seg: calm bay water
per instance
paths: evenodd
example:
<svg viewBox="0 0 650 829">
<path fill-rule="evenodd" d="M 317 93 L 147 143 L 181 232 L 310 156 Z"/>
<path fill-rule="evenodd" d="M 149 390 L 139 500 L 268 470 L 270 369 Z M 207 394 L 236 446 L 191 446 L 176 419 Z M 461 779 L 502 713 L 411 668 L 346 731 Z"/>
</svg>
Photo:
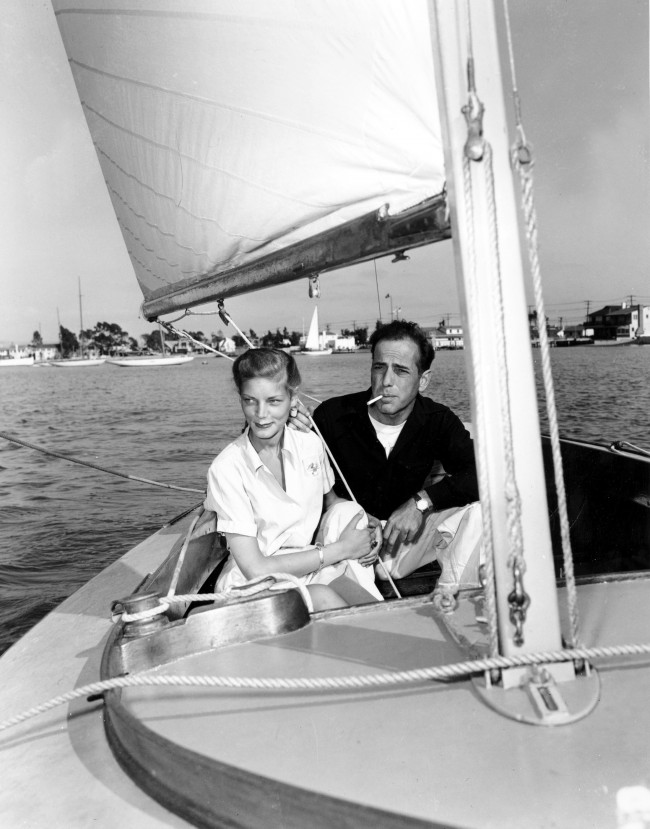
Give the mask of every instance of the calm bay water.
<svg viewBox="0 0 650 829">
<path fill-rule="evenodd" d="M 211 459 L 241 431 L 243 420 L 230 375 L 230 361 L 211 357 L 176 367 L 124 369 L 108 365 L 88 369 L 0 368 L 0 429 L 20 439 L 121 472 L 173 484 L 202 489 Z M 200 502 L 202 496 L 146 486 L 22 448 L 0 439 L 0 652 L 78 587 L 175 515 Z M 624 439 L 650 449 L 650 347 L 586 347 L 552 350 L 552 359 L 561 435 L 606 443 Z M 319 399 L 367 387 L 370 356 L 364 353 L 300 359 L 304 392 Z M 429 395 L 451 407 L 464 420 L 470 420 L 463 352 L 438 352 Z M 540 390 L 539 352 L 533 352 Z"/>
</svg>

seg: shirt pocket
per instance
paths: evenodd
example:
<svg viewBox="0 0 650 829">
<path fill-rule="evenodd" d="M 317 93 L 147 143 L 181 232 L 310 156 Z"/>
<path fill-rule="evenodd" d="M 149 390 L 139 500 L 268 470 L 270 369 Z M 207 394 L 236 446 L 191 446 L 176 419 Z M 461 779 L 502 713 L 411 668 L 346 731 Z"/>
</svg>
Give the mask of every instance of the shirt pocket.
<svg viewBox="0 0 650 829">
<path fill-rule="evenodd" d="M 305 456 L 301 456 L 301 461 L 303 469 L 303 474 L 308 478 L 317 478 L 323 474 L 323 470 L 320 458 L 318 455 L 307 455 Z"/>
</svg>

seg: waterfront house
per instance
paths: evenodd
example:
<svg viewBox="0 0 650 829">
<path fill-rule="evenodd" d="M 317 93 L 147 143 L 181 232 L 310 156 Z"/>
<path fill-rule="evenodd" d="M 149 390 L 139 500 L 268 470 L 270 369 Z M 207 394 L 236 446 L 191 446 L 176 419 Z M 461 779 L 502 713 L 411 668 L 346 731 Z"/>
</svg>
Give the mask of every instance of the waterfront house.
<svg viewBox="0 0 650 829">
<path fill-rule="evenodd" d="M 587 316 L 587 326 L 593 330 L 594 340 L 607 341 L 622 341 L 631 340 L 638 336 L 650 333 L 650 306 L 646 306 L 624 303 L 620 305 L 607 305 Z"/>
<path fill-rule="evenodd" d="M 49 360 L 56 359 L 61 356 L 58 343 L 48 344 L 42 343 L 38 345 L 29 345 L 29 351 L 34 357 L 36 362 L 45 362 Z"/>
<path fill-rule="evenodd" d="M 464 348 L 463 328 L 459 325 L 454 326 L 442 324 L 436 328 L 425 331 L 430 337 L 435 350 L 454 350 Z"/>
</svg>

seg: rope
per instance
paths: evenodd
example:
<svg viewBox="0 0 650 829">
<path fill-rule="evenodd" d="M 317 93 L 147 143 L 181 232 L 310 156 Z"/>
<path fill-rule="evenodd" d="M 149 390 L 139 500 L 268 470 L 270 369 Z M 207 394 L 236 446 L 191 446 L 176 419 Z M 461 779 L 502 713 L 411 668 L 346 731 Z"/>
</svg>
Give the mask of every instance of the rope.
<svg viewBox="0 0 650 829">
<path fill-rule="evenodd" d="M 57 458 L 130 480 L 155 486 L 179 491 L 195 493 L 205 495 L 205 490 L 198 489 L 163 483 L 137 476 L 124 473 L 96 464 L 76 458 L 74 458 L 49 450 L 43 448 L 12 436 L 4 432 L 0 432 L 0 437 L 10 442 L 42 453 Z"/>
<path fill-rule="evenodd" d="M 347 490 L 353 503 L 358 503 L 349 485 L 338 464 L 311 415 L 310 414 L 309 419 L 312 426 L 320 438 L 330 459 L 335 467 L 340 477 L 342 482 Z M 378 556 L 377 560 L 391 586 L 397 598 L 402 598 L 401 594 L 385 565 L 380 556 Z"/>
<path fill-rule="evenodd" d="M 470 330 L 476 332 L 480 331 L 480 317 L 478 311 L 478 282 L 474 204 L 471 163 L 481 161 L 484 157 L 486 143 L 482 133 L 483 106 L 478 97 L 475 84 L 471 12 L 469 0 L 466 0 L 465 17 L 467 24 L 466 41 L 468 57 L 467 66 L 468 103 L 463 109 L 468 129 L 468 136 L 462 155 L 463 182 L 467 216 L 466 231 L 468 239 L 468 306 Z M 483 545 L 485 552 L 485 608 L 488 625 L 488 635 L 489 653 L 493 658 L 499 655 L 497 598 L 494 568 L 494 530 L 492 521 L 491 496 L 489 482 L 489 468 L 487 424 L 484 415 L 486 394 L 481 367 L 482 357 L 477 348 L 470 348 L 473 374 L 477 428 L 478 463 L 477 467 L 480 498 L 482 509 Z"/>
<path fill-rule="evenodd" d="M 491 145 L 486 142 L 485 171 L 488 208 L 489 228 L 497 277 L 497 291 L 493 298 L 498 322 L 496 342 L 500 369 L 498 375 L 504 443 L 506 473 L 505 480 L 505 494 L 507 510 L 507 525 L 512 548 L 509 558 L 509 565 L 513 568 L 518 567 L 522 575 L 525 571 L 524 550 L 521 522 L 521 499 L 516 480 L 510 404 L 510 387 L 505 343 L 506 339 L 504 301 L 499 247 L 497 222 Z"/>
<path fill-rule="evenodd" d="M 478 437 L 477 446 L 479 456 L 477 464 L 480 499 L 482 506 L 483 542 L 485 553 L 485 607 L 488 624 L 489 652 L 491 656 L 496 657 L 499 651 L 498 634 L 498 623 L 494 569 L 494 547 L 490 489 L 489 484 L 486 423 L 483 416 L 485 393 L 481 368 L 481 356 L 477 348 L 470 348 L 470 352 L 472 364 Z M 477 294 L 478 290 L 476 247 L 474 232 L 474 208 L 470 159 L 464 154 L 463 159 L 463 174 L 464 192 L 468 217 L 467 227 L 469 264 L 468 273 L 468 306 L 470 330 L 478 331 L 479 327 Z"/>
<path fill-rule="evenodd" d="M 46 702 L 0 722 L 1 732 L 52 709 L 80 698 L 104 693 L 115 689 L 133 687 L 209 687 L 229 689 L 247 689 L 259 691 L 282 691 L 289 690 L 314 691 L 362 690 L 397 686 L 417 682 L 435 681 L 443 682 L 495 670 L 534 665 L 621 656 L 650 655 L 650 644 L 631 644 L 626 645 L 580 648 L 524 654 L 506 657 L 493 657 L 454 663 L 444 666 L 357 676 L 276 678 L 260 677 L 159 675 L 141 673 L 117 677 L 88 684 L 53 698 Z"/>
<path fill-rule="evenodd" d="M 163 326 L 166 330 L 192 342 L 200 347 L 213 353 L 220 357 L 227 359 L 234 363 L 234 358 L 233 358 L 223 353 L 209 345 L 196 339 L 186 331 L 176 328 L 172 323 L 158 320 L 159 324 Z"/>
<path fill-rule="evenodd" d="M 312 600 L 306 585 L 297 577 L 288 573 L 270 573 L 255 578 L 242 585 L 232 586 L 228 590 L 216 593 L 192 593 L 179 595 L 169 594 L 160 600 L 157 608 L 142 611 L 128 615 L 128 620 L 125 614 L 113 614 L 113 621 L 135 621 L 165 612 L 170 605 L 186 603 L 211 601 L 220 604 L 225 604 L 231 599 L 253 596 L 265 591 L 275 592 L 291 588 L 299 591 L 309 612 L 313 613 L 314 609 Z"/>
<path fill-rule="evenodd" d="M 534 163 L 531 147 L 527 144 L 521 120 L 521 108 L 516 83 L 514 56 L 508 4 L 508 0 L 504 0 L 504 12 L 506 25 L 513 96 L 515 103 L 515 114 L 518 137 L 511 147 L 511 161 L 519 176 L 528 252 L 533 284 L 540 342 L 541 362 L 556 490 L 557 496 L 563 559 L 567 591 L 567 600 L 570 622 L 569 645 L 574 646 L 579 643 L 579 618 L 567 504 L 560 444 L 559 431 L 546 322 L 538 248 L 537 219 L 534 201 L 533 170 Z"/>
<path fill-rule="evenodd" d="M 251 341 L 237 325 L 225 308 L 223 300 L 218 300 L 218 314 L 226 326 L 230 324 L 235 328 L 244 341 L 248 344 L 249 348 L 254 348 L 253 344 Z"/>
</svg>

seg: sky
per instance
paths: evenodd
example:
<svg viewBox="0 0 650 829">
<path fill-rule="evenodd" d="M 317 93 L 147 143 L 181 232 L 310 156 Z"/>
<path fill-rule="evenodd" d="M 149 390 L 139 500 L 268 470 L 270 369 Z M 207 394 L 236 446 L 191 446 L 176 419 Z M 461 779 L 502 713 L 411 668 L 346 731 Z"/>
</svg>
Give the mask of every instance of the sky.
<svg viewBox="0 0 650 829">
<path fill-rule="evenodd" d="M 536 202 L 547 313 L 553 322 L 581 322 L 586 309 L 629 300 L 650 304 L 650 201 L 648 0 L 510 0 L 518 84 L 526 133 L 535 153 Z M 116 322 L 136 338 L 153 328 L 138 312 L 142 300 L 87 129 L 49 0 L 4 0 L 0 31 L 0 181 L 1 270 L 0 343 L 27 343 L 38 329 L 47 343 L 57 340 L 57 321 L 74 332 L 79 330 L 79 281 L 83 298 L 83 320 L 85 329 L 100 321 Z M 391 312 L 426 325 L 460 321 L 451 243 L 446 242 L 411 251 L 409 261 L 392 264 L 389 258 L 364 264 L 321 276 L 320 322 L 336 329 L 390 320 Z M 313 306 L 303 281 L 229 300 L 226 308 L 240 327 L 261 333 L 283 326 L 300 331 L 308 327 Z M 192 316 L 182 322 L 186 329 L 208 333 L 224 329 L 218 316 Z"/>
</svg>

